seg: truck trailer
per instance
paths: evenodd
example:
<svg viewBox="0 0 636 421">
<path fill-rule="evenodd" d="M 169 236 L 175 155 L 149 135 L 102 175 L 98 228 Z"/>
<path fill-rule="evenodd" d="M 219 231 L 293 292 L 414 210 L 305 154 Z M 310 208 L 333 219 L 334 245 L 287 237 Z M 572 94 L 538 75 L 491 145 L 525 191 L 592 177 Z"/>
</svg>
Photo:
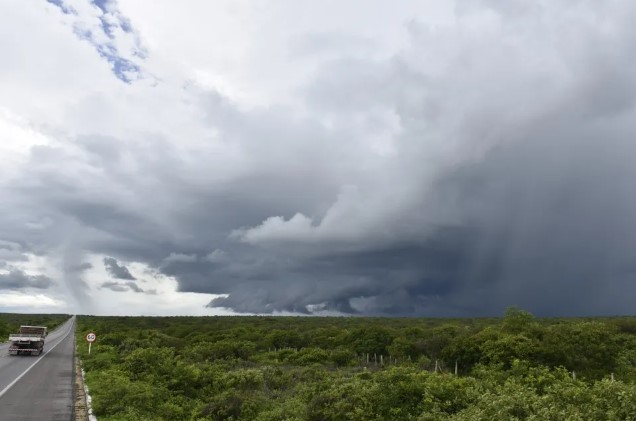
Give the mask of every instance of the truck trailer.
<svg viewBox="0 0 636 421">
<path fill-rule="evenodd" d="M 9 355 L 32 355 L 36 356 L 42 354 L 45 339 L 47 335 L 47 327 L 41 326 L 21 326 L 18 334 L 12 334 L 8 337 L 11 344 L 9 348 Z"/>
</svg>

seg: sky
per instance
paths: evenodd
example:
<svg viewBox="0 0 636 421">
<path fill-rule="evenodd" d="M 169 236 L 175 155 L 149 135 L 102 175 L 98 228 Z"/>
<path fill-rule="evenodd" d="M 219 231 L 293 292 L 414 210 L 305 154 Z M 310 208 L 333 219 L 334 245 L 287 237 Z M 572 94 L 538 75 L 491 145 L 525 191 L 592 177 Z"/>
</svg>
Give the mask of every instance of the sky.
<svg viewBox="0 0 636 421">
<path fill-rule="evenodd" d="M 0 12 L 0 311 L 125 315 L 207 315 L 254 314 L 422 316 L 446 317 L 499 315 L 512 304 L 542 316 L 614 315 L 633 314 L 636 292 L 636 73 L 634 69 L 636 3 L 625 0 L 451 1 L 309 0 L 93 0 L 2 0 Z"/>
</svg>

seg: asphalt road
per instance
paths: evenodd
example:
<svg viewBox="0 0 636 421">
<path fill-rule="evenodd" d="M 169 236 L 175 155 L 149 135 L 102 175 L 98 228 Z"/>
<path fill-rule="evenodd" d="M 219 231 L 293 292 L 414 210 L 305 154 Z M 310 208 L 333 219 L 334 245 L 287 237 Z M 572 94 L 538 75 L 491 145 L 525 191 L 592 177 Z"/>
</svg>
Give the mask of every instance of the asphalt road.
<svg viewBox="0 0 636 421">
<path fill-rule="evenodd" d="M 0 344 L 0 421 L 25 420 L 71 420 L 73 405 L 73 361 L 75 318 L 72 318 L 59 328 L 48 335 L 45 342 L 43 355 L 37 356 L 8 356 L 8 344 Z"/>
</svg>

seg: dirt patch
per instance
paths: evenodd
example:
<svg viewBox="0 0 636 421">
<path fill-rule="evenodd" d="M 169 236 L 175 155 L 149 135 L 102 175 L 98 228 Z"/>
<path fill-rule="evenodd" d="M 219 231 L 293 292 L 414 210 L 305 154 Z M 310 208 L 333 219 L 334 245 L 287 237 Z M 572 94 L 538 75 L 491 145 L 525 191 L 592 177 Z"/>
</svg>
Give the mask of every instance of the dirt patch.
<svg viewBox="0 0 636 421">
<path fill-rule="evenodd" d="M 74 363 L 74 416 L 73 421 L 89 421 L 87 401 L 79 358 L 75 354 Z"/>
</svg>

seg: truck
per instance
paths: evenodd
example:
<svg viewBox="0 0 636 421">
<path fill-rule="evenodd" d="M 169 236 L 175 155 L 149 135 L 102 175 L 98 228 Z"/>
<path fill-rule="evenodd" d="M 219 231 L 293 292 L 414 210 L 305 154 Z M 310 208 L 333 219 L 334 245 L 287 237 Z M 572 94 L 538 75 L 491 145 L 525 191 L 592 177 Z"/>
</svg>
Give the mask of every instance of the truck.
<svg viewBox="0 0 636 421">
<path fill-rule="evenodd" d="M 26 326 L 22 325 L 19 330 L 19 333 L 15 334 L 10 334 L 9 339 L 10 344 L 9 349 L 9 355 L 31 355 L 35 356 L 39 355 L 43 352 L 44 342 L 47 335 L 47 327 L 43 326 Z"/>
</svg>

